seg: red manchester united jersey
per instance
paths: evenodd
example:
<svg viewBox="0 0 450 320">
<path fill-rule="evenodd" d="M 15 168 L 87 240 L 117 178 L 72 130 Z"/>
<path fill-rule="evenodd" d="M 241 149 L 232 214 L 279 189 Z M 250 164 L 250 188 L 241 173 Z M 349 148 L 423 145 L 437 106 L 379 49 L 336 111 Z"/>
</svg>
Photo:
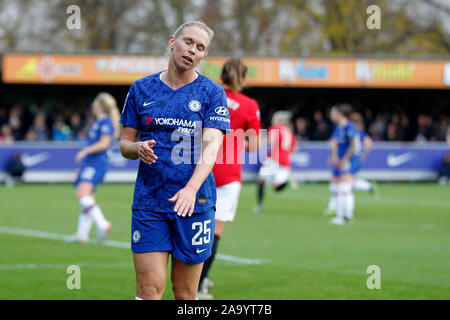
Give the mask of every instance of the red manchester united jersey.
<svg viewBox="0 0 450 320">
<path fill-rule="evenodd" d="M 235 93 L 225 89 L 230 116 L 230 122 L 231 132 L 224 136 L 223 142 L 219 151 L 216 163 L 213 169 L 213 173 L 216 181 L 216 186 L 219 187 L 234 182 L 242 182 L 241 178 L 242 154 L 244 146 L 244 135 L 259 134 L 260 126 L 260 114 L 259 107 L 256 101 L 241 93 Z"/>
<path fill-rule="evenodd" d="M 271 149 L 268 156 L 272 159 L 276 161 L 281 165 L 285 166 L 290 167 L 291 163 L 290 155 L 295 149 L 296 143 L 295 136 L 293 132 L 289 127 L 285 126 L 271 126 L 268 130 L 268 136 Z"/>
</svg>

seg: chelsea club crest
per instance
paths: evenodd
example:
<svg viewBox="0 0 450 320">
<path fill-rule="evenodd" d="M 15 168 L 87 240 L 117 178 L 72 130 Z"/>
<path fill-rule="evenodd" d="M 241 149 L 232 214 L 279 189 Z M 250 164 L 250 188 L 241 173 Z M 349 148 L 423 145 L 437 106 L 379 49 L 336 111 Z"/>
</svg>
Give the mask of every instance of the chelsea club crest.
<svg viewBox="0 0 450 320">
<path fill-rule="evenodd" d="M 197 100 L 191 100 L 188 105 L 190 110 L 194 112 L 196 112 L 200 110 L 201 108 L 201 103 Z"/>
<path fill-rule="evenodd" d="M 141 240 L 141 235 L 139 231 L 140 230 L 135 230 L 132 237 L 133 238 L 133 242 L 135 243 L 139 242 L 140 238 Z"/>
</svg>

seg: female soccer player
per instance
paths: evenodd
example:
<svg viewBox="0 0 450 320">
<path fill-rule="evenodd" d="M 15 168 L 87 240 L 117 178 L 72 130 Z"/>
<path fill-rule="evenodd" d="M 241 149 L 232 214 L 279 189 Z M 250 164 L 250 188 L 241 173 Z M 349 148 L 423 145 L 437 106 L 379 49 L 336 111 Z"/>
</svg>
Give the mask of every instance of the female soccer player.
<svg viewBox="0 0 450 320">
<path fill-rule="evenodd" d="M 371 138 L 364 130 L 364 122 L 362 117 L 360 113 L 352 113 L 350 119 L 355 125 L 358 131 L 358 138 L 357 142 L 355 149 L 355 165 L 353 170 L 353 174 L 356 175 L 361 168 L 362 163 L 370 152 L 373 146 L 373 142 Z M 377 189 L 375 181 L 372 183 L 366 180 L 361 178 L 355 177 L 355 179 L 352 187 L 354 191 L 367 191 L 375 195 Z"/>
<path fill-rule="evenodd" d="M 354 171 L 356 167 L 355 158 L 355 153 L 356 147 L 359 142 L 359 137 L 357 128 L 349 119 L 351 112 L 351 106 L 347 104 L 339 104 L 331 107 L 330 117 L 332 121 L 336 126 L 330 140 L 330 162 L 332 166 L 332 172 L 333 176 L 330 185 L 331 197 L 335 196 L 335 199 L 331 198 L 329 202 L 336 201 L 336 215 L 331 221 L 331 223 L 341 225 L 352 220 L 355 201 L 352 191 L 352 187 L 354 180 Z"/>
<path fill-rule="evenodd" d="M 230 124 L 232 132 L 224 136 L 222 145 L 218 155 L 217 161 L 213 169 L 217 190 L 217 198 L 214 239 L 211 256 L 205 261 L 201 275 L 199 291 L 197 295 L 199 299 L 213 299 L 212 295 L 208 293 L 208 288 L 212 286 L 212 282 L 208 279 L 208 273 L 216 255 L 218 243 L 227 222 L 234 220 L 238 203 L 242 180 L 241 175 L 241 171 L 242 163 L 241 159 L 244 146 L 247 151 L 254 152 L 258 151 L 259 145 L 259 141 L 258 136 L 260 128 L 259 106 L 256 101 L 239 92 L 245 87 L 245 77 L 247 68 L 240 59 L 230 59 L 223 65 L 221 76 L 221 81 L 226 93 L 231 122 Z"/>
<path fill-rule="evenodd" d="M 362 162 L 371 151 L 373 143 L 371 138 L 364 130 L 364 125 L 362 116 L 358 113 L 352 113 L 350 117 L 351 123 L 352 121 L 357 130 L 356 135 L 354 155 L 352 158 L 352 168 L 351 172 L 354 177 L 352 188 L 353 191 L 367 191 L 375 195 L 377 192 L 376 183 L 372 182 L 356 177 L 357 174 L 361 168 Z M 337 185 L 333 180 L 330 184 L 331 197 L 327 207 L 323 213 L 328 216 L 333 216 L 336 214 L 337 204 Z"/>
<path fill-rule="evenodd" d="M 119 118 L 120 116 L 114 97 L 108 93 L 104 92 L 97 95 L 92 105 L 92 113 L 95 117 L 96 121 L 91 127 L 88 134 L 88 146 L 78 152 L 75 159 L 76 163 L 81 163 L 81 167 L 74 185 L 76 188 L 76 196 L 81 208 L 81 212 L 79 216 L 78 229 L 76 234 L 68 239 L 68 241 L 87 242 L 89 239 L 89 232 L 94 221 L 99 232 L 97 240 L 100 242 L 104 241 L 112 226 L 110 222 L 105 219 L 100 208 L 96 203 L 95 198 L 95 194 L 97 186 L 103 179 L 108 169 L 108 159 L 107 152 L 113 139 L 120 136 Z"/>
<path fill-rule="evenodd" d="M 296 143 L 295 136 L 291 128 L 291 112 L 281 110 L 274 113 L 272 117 L 272 124 L 269 128 L 267 134 L 268 142 L 270 145 L 270 151 L 267 158 L 263 162 L 258 173 L 258 183 L 257 204 L 253 211 L 256 213 L 260 213 L 263 209 L 264 188 L 266 181 L 271 184 L 276 192 L 283 190 L 287 185 L 289 181 L 291 170 L 291 153 L 296 149 Z"/>
<path fill-rule="evenodd" d="M 225 132 L 229 131 L 230 123 L 225 92 L 222 87 L 211 80 L 197 73 L 195 69 L 206 55 L 214 32 L 202 22 L 190 21 L 181 25 L 169 39 L 170 56 L 167 70 L 138 80 L 130 88 L 121 118 L 123 133 L 120 146 L 122 155 L 129 159 L 140 159 L 132 207 L 132 231 L 131 243 L 136 275 L 136 299 L 161 299 L 165 287 L 169 253 L 172 257 L 171 277 L 175 299 L 195 299 L 203 263 L 211 254 L 216 200 L 216 189 L 212 169 Z M 139 134 L 141 141 L 136 141 Z"/>
</svg>

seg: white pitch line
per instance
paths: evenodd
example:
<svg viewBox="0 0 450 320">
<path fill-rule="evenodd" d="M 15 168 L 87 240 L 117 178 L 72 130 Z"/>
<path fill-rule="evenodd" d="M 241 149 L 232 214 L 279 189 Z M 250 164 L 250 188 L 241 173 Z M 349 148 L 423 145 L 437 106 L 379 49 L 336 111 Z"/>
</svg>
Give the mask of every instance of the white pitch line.
<svg viewBox="0 0 450 320">
<path fill-rule="evenodd" d="M 10 234 L 17 235 L 47 239 L 61 240 L 64 241 L 69 235 L 58 234 L 32 230 L 18 228 L 4 227 L 0 226 L 0 233 Z M 216 259 L 232 262 L 239 264 L 254 265 L 258 265 L 262 264 L 267 263 L 267 260 L 252 259 L 244 258 L 221 254 L 217 254 Z M 130 243 L 112 240 L 105 240 L 101 245 L 112 247 L 130 249 Z M 97 244 L 99 243 L 93 242 L 89 242 L 92 244 Z"/>
<path fill-rule="evenodd" d="M 11 269 L 17 270 L 18 269 L 65 269 L 71 265 L 76 265 L 80 267 L 92 267 L 123 268 L 134 267 L 130 262 L 116 262 L 114 263 L 69 263 L 63 264 L 59 263 L 53 264 L 38 264 L 34 263 L 20 264 L 0 264 L 0 270 Z"/>
<path fill-rule="evenodd" d="M 216 258 L 221 260 L 228 261 L 241 264 L 252 265 L 258 265 L 263 264 L 267 262 L 267 260 L 251 259 L 237 257 L 228 255 L 220 254 L 216 254 Z"/>
<path fill-rule="evenodd" d="M 395 205 L 399 206 L 410 205 L 414 205 L 431 207 L 450 208 L 450 201 L 440 200 L 426 200 L 404 199 L 400 199 L 386 198 L 382 197 L 372 199 L 364 198 L 357 199 L 357 203 L 367 204 L 382 205 Z M 324 196 L 320 195 L 314 195 L 294 194 L 287 193 L 283 194 L 277 195 L 277 198 L 281 199 L 298 201 L 299 199 L 303 200 L 312 201 L 316 201 L 325 202 L 329 200 L 329 197 Z M 357 192 L 354 196 L 358 197 Z"/>
</svg>

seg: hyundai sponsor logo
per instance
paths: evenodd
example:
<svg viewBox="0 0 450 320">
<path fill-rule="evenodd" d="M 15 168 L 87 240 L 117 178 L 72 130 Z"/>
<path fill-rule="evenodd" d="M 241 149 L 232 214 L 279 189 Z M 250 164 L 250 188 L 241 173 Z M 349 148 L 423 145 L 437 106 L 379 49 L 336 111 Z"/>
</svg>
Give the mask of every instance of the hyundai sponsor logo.
<svg viewBox="0 0 450 320">
<path fill-rule="evenodd" d="M 215 111 L 218 115 L 222 116 L 226 116 L 228 114 L 228 110 L 227 108 L 223 106 L 220 106 L 216 108 Z"/>
</svg>

